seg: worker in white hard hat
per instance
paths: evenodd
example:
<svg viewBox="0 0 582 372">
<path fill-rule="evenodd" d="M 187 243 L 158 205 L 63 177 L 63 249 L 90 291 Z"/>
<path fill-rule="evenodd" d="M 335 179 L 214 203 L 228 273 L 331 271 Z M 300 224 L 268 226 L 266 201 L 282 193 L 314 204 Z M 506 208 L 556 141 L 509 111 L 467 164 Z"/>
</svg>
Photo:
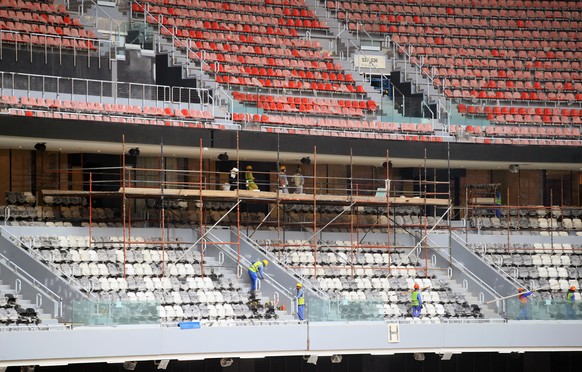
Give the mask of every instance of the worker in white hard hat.
<svg viewBox="0 0 582 372">
<path fill-rule="evenodd" d="M 233 167 L 230 171 L 229 181 L 230 189 L 231 190 L 237 190 L 238 188 L 238 177 L 239 169 L 235 167 Z"/>
</svg>

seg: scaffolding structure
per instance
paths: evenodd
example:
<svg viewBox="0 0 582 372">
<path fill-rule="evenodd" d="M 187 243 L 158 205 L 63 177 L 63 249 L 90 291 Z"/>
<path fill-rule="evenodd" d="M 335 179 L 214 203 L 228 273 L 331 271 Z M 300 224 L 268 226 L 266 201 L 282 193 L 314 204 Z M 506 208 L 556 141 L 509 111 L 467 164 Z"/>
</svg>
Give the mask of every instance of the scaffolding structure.
<svg viewBox="0 0 582 372">
<path fill-rule="evenodd" d="M 172 201 L 192 202 L 198 206 L 198 238 L 190 247 L 198 247 L 203 259 L 206 246 L 219 244 L 232 246 L 238 253 L 237 265 L 241 264 L 240 250 L 242 222 L 240 206 L 263 205 L 269 210 L 261 220 L 245 221 L 244 226 L 253 226 L 255 231 L 266 225 L 277 229 L 277 247 L 290 246 L 284 240 L 284 232 L 294 226 L 289 215 L 291 208 L 305 208 L 304 216 L 312 215 L 312 220 L 299 224 L 299 228 L 311 234 L 303 246 L 309 246 L 313 253 L 313 273 L 317 276 L 318 258 L 318 236 L 332 226 L 344 232 L 349 232 L 352 258 L 357 250 L 370 248 L 385 249 L 389 256 L 394 245 L 391 239 L 394 229 L 404 227 L 395 225 L 392 216 L 398 208 L 419 208 L 419 223 L 413 227 L 423 232 L 417 238 L 419 243 L 411 249 L 420 251 L 421 244 L 428 248 L 427 234 L 439 224 L 451 209 L 448 182 L 428 181 L 426 169 L 420 180 L 390 180 L 391 165 L 387 149 L 385 172 L 381 179 L 357 179 L 353 177 L 353 162 L 350 154 L 350 177 L 344 178 L 317 174 L 318 158 L 315 146 L 312 156 L 312 176 L 307 177 L 309 185 L 302 194 L 285 193 L 275 185 L 275 191 L 255 191 L 242 189 L 242 171 L 236 174 L 238 187 L 234 190 L 226 189 L 224 179 L 230 173 L 205 170 L 203 160 L 203 143 L 200 139 L 199 170 L 179 171 L 167 169 L 164 163 L 163 143 L 160 147 L 160 167 L 156 169 L 142 168 L 126 165 L 125 144 L 122 149 L 122 166 L 120 172 L 119 189 L 111 191 L 95 191 L 93 187 L 94 180 L 90 170 L 88 190 L 43 190 L 43 195 L 59 196 L 70 195 L 82 196 L 89 199 L 89 233 L 92 234 L 93 224 L 91 209 L 95 198 L 119 198 L 121 202 L 124 256 L 129 245 L 149 243 L 143 241 L 133 242 L 131 228 L 135 221 L 131 213 L 140 199 L 159 200 L 159 224 L 161 240 L 154 243 L 161 245 L 163 262 L 166 243 L 166 226 L 168 203 Z M 209 241 L 209 233 L 228 217 L 237 234 L 236 238 L 226 242 Z M 222 203 L 228 206 L 221 211 L 222 215 L 212 223 L 207 221 L 204 206 L 210 202 Z M 386 245 L 370 245 L 363 242 L 366 234 L 374 228 L 386 233 Z M 428 207 L 446 210 L 433 226 L 429 226 L 427 213 Z M 376 211 L 374 221 L 365 223 L 360 216 L 367 208 Z M 332 210 L 333 218 L 326 220 L 321 218 L 324 209 Z M 272 180 L 277 178 L 277 172 L 262 172 L 265 177 Z M 204 260 L 200 259 L 200 270 L 204 276 Z M 373 186 L 367 189 L 358 188 L 359 183 Z M 446 185 L 446 192 L 437 192 L 441 185 Z M 424 269 L 428 270 L 428 252 L 424 258 L 426 262 Z M 236 168 L 241 169 L 237 150 Z M 394 263 L 389 262 L 386 268 L 389 273 Z M 138 178 L 138 174 L 148 175 L 143 179 Z M 450 228 L 450 219 L 447 215 L 447 227 Z M 277 169 L 279 169 L 279 160 L 277 155 Z M 165 268 L 162 261 L 162 273 Z M 343 189 L 338 185 L 346 185 Z"/>
</svg>

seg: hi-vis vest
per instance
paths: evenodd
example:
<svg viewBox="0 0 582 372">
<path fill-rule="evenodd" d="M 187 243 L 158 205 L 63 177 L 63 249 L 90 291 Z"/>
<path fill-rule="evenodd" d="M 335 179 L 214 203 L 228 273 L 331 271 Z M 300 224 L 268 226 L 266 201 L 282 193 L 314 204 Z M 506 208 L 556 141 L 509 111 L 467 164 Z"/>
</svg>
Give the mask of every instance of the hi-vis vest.
<svg viewBox="0 0 582 372">
<path fill-rule="evenodd" d="M 574 303 L 574 298 L 575 300 L 574 294 L 573 292 L 569 292 L 567 295 L 567 301 L 571 303 Z"/>
<path fill-rule="evenodd" d="M 249 269 L 251 272 L 255 272 L 255 273 L 259 271 L 259 267 L 262 267 L 263 265 L 264 264 L 260 261 L 257 261 L 249 267 Z"/>
<path fill-rule="evenodd" d="M 417 291 L 413 291 L 411 295 L 411 306 L 419 306 L 418 296 L 419 292 Z"/>
<path fill-rule="evenodd" d="M 297 304 L 300 305 L 304 305 L 305 303 L 304 294 L 302 290 L 298 292 L 301 294 L 299 298 L 298 296 Z"/>
</svg>

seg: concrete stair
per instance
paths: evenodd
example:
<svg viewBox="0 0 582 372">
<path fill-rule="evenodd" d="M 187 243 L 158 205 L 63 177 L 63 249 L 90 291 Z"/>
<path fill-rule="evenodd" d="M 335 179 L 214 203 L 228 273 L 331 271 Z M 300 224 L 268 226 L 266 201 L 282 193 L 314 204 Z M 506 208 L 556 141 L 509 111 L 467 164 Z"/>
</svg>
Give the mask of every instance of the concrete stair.
<svg viewBox="0 0 582 372">
<path fill-rule="evenodd" d="M 0 296 L 5 297 L 6 294 L 10 294 L 16 298 L 16 302 L 22 309 L 31 308 L 35 309 L 37 316 L 41 321 L 40 325 L 55 325 L 59 324 L 58 320 L 54 318 L 51 314 L 47 314 L 42 311 L 42 309 L 36 309 L 36 306 L 29 299 L 24 299 L 21 295 L 16 293 L 16 290 L 9 285 L 3 284 L 0 280 Z"/>
<path fill-rule="evenodd" d="M 267 296 L 263 296 L 260 291 L 257 291 L 254 298 L 259 306 L 255 314 L 258 319 L 271 320 L 281 320 L 290 321 L 294 320 L 294 316 L 290 312 L 291 308 L 284 311 L 276 309 L 270 314 L 265 306 L 265 305 L 272 302 L 274 300 Z M 250 295 L 250 284 L 246 281 L 240 278 L 233 272 L 225 268 L 218 262 L 216 258 L 207 256 L 205 259 L 205 268 L 211 268 L 222 275 L 227 279 L 233 282 L 239 282 L 243 292 L 249 294 L 247 305 L 253 306 L 249 303 L 253 300 Z M 246 278 L 247 275 L 245 271 L 242 278 Z M 276 314 L 276 317 L 271 316 Z"/>
<path fill-rule="evenodd" d="M 500 318 L 496 312 L 481 304 L 479 300 L 473 293 L 465 291 L 460 283 L 459 283 L 453 279 L 449 279 L 445 276 L 439 277 L 438 275 L 436 279 L 447 280 L 452 294 L 463 295 L 466 301 L 470 305 L 478 305 L 482 314 L 485 319 L 489 319 Z"/>
<path fill-rule="evenodd" d="M 206 89 L 214 89 L 216 86 L 216 82 L 206 73 L 202 71 L 198 63 L 189 60 L 187 56 L 186 51 L 174 48 L 173 44 L 164 38 L 159 41 L 159 45 L 158 45 L 160 53 L 168 53 L 169 63 L 170 66 L 182 66 L 183 70 L 182 76 L 184 79 L 195 78 L 199 88 Z"/>
</svg>

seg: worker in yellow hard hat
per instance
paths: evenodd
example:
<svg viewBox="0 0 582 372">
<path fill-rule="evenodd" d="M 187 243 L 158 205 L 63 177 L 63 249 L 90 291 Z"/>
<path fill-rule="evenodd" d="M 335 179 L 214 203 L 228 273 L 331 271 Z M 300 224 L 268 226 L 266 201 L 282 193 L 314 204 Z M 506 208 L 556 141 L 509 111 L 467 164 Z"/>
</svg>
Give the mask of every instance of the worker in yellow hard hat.
<svg viewBox="0 0 582 372">
<path fill-rule="evenodd" d="M 265 260 L 255 262 L 249 267 L 248 272 L 251 282 L 251 297 L 255 297 L 255 293 L 257 289 L 258 279 L 264 279 L 264 268 L 268 266 L 268 262 L 265 258 Z"/>
<path fill-rule="evenodd" d="M 301 283 L 297 283 L 296 286 L 296 296 L 295 296 L 297 303 L 297 315 L 299 320 L 304 320 L 305 318 L 305 299 L 304 295 L 303 286 Z"/>
<path fill-rule="evenodd" d="M 246 168 L 245 177 L 247 189 L 253 191 L 259 191 L 259 188 L 255 182 L 255 180 L 252 170 L 253 172 L 253 168 L 251 165 L 247 165 Z"/>
<path fill-rule="evenodd" d="M 571 286 L 568 291 L 566 297 L 566 308 L 565 319 L 577 319 L 577 317 L 574 306 L 575 302 L 575 294 L 576 288 L 575 286 Z"/>
<path fill-rule="evenodd" d="M 288 180 L 286 172 L 286 167 L 282 164 L 279 169 L 278 178 L 278 188 L 279 192 L 287 194 L 289 193 L 288 188 Z"/>
</svg>

